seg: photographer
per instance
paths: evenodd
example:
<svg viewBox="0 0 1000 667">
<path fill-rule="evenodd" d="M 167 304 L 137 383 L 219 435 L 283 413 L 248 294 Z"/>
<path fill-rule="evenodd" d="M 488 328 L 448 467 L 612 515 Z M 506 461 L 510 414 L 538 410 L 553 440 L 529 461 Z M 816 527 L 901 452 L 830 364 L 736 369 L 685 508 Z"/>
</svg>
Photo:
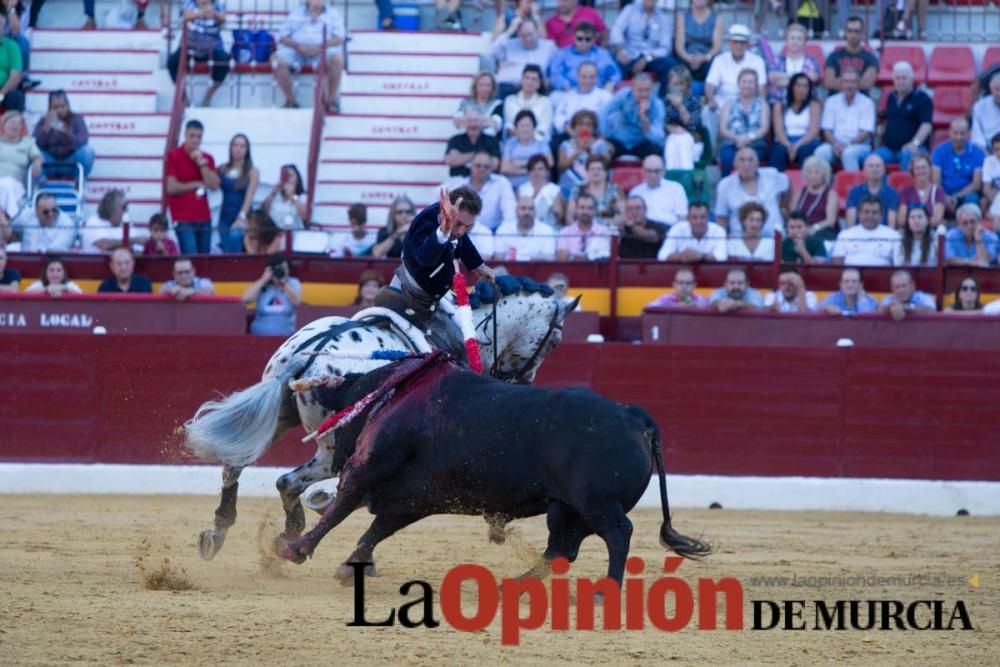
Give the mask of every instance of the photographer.
<svg viewBox="0 0 1000 667">
<path fill-rule="evenodd" d="M 302 303 L 302 288 L 299 280 L 289 275 L 289 266 L 286 256 L 276 253 L 269 257 L 266 268 L 260 278 L 248 287 L 241 298 L 245 306 L 255 302 L 255 314 L 250 326 L 250 333 L 254 335 L 291 335 L 295 330 L 295 308 Z"/>
</svg>

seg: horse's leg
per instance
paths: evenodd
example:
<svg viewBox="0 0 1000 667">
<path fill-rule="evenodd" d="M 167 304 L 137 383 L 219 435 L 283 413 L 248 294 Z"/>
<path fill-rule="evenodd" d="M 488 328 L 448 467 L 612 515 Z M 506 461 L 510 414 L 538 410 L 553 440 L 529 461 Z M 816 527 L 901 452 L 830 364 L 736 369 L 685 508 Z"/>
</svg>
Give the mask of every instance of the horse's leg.
<svg viewBox="0 0 1000 667">
<path fill-rule="evenodd" d="M 224 466 L 222 473 L 222 487 L 220 504 L 215 512 L 214 529 L 206 529 L 199 535 L 198 544 L 199 553 L 202 559 L 211 560 L 223 546 L 228 529 L 235 523 L 237 516 L 236 506 L 238 491 L 238 480 L 243 468 Z"/>
<path fill-rule="evenodd" d="M 377 515 L 366 532 L 361 536 L 354 551 L 336 571 L 335 576 L 344 585 L 351 585 L 353 581 L 354 571 L 347 563 L 368 562 L 373 563 L 365 569 L 365 576 L 377 576 L 373 558 L 373 552 L 376 545 L 401 529 L 425 517 L 426 514 L 415 514 L 389 515 Z"/>
<path fill-rule="evenodd" d="M 282 541 L 279 547 L 286 541 L 299 537 L 305 528 L 305 515 L 300 499 L 301 494 L 313 483 L 333 477 L 332 465 L 335 435 L 331 434 L 320 439 L 315 456 L 311 460 L 279 478 L 276 483 L 286 515 L 285 529 L 278 539 Z"/>
</svg>

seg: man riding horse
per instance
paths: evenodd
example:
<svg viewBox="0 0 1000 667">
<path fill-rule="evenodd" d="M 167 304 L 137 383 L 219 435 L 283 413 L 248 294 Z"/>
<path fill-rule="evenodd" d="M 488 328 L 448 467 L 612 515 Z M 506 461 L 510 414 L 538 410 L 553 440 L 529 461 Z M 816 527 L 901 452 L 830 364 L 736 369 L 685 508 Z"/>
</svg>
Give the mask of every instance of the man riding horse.
<svg viewBox="0 0 1000 667">
<path fill-rule="evenodd" d="M 424 209 L 414 219 L 403 242 L 402 262 L 395 272 L 392 282 L 378 293 L 374 304 L 396 311 L 415 323 L 426 332 L 435 347 L 446 351 L 459 360 L 466 361 L 465 349 L 460 329 L 451 316 L 438 309 L 438 302 L 452 287 L 455 274 L 455 259 L 461 260 L 467 269 L 492 282 L 495 278 L 495 271 L 485 263 L 468 235 L 482 207 L 480 196 L 469 187 L 462 186 L 450 193 L 442 187 L 439 202 Z"/>
</svg>

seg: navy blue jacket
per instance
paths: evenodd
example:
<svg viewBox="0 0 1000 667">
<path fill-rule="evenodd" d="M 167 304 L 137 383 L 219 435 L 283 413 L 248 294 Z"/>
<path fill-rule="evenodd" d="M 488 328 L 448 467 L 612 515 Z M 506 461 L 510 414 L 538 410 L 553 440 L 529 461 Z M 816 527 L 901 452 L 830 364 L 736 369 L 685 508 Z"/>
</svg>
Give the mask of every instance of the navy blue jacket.
<svg viewBox="0 0 1000 667">
<path fill-rule="evenodd" d="M 437 232 L 440 225 L 438 219 L 441 205 L 436 203 L 422 210 L 412 222 L 403 243 L 403 262 L 408 272 L 425 291 L 435 298 L 439 298 L 451 289 L 454 276 L 454 258 L 459 258 L 468 270 L 474 270 L 484 263 L 468 234 L 458 239 L 457 246 L 448 240 L 444 244 L 438 243 Z"/>
</svg>

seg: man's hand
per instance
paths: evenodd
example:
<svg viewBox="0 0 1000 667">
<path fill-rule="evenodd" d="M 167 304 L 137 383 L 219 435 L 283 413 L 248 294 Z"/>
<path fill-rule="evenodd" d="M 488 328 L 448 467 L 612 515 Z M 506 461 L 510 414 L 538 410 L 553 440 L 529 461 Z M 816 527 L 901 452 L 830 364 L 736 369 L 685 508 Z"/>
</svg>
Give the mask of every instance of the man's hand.
<svg viewBox="0 0 1000 667">
<path fill-rule="evenodd" d="M 641 72 L 645 69 L 646 63 L 645 58 L 639 58 L 633 63 L 631 67 L 631 71 L 635 74 Z"/>
<path fill-rule="evenodd" d="M 460 198 L 454 205 L 450 200 L 449 193 L 447 188 L 441 188 L 440 193 L 440 232 L 450 239 L 453 226 L 458 221 L 459 207 L 463 200 Z"/>
<path fill-rule="evenodd" d="M 617 62 L 622 65 L 628 65 L 631 59 L 624 49 L 620 49 L 615 56 Z"/>
<path fill-rule="evenodd" d="M 478 267 L 475 271 L 481 278 L 487 280 L 488 282 L 495 283 L 496 275 L 495 271 L 490 267 L 484 263 Z"/>
<path fill-rule="evenodd" d="M 902 321 L 906 316 L 906 309 L 904 305 L 898 301 L 894 301 L 888 308 L 888 312 L 895 321 Z"/>
</svg>

